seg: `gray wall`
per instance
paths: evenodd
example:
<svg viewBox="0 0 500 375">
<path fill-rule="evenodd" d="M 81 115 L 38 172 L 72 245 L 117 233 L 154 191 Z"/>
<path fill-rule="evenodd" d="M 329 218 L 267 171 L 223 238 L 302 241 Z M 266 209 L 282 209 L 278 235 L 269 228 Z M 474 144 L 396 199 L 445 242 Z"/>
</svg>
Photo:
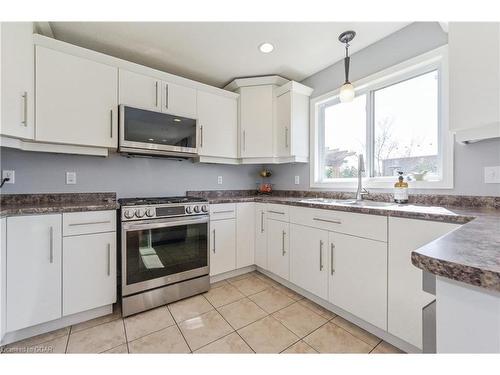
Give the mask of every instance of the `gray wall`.
<svg viewBox="0 0 500 375">
<path fill-rule="evenodd" d="M 257 175 L 261 166 L 236 166 L 193 163 L 189 161 L 178 161 L 166 159 L 136 158 L 127 158 L 114 153 L 107 158 L 88 156 L 84 156 L 30 152 L 1 148 L 1 169 L 15 169 L 15 185 L 5 184 L 1 190 L 2 194 L 13 193 L 74 192 L 116 192 L 119 197 L 184 195 L 187 190 L 240 189 L 251 189 L 256 187 Z M 77 175 L 77 185 L 65 185 L 65 171 L 75 171 Z M 217 176 L 223 176 L 223 185 L 217 185 Z"/>
<path fill-rule="evenodd" d="M 437 22 L 419 23 L 414 23 L 352 55 L 351 61 L 350 76 L 352 82 L 436 48 L 447 43 L 447 36 Z M 420 190 L 411 190 L 415 192 L 442 194 L 482 195 L 493 195 L 500 196 L 500 184 L 484 184 L 484 166 L 491 166 L 500 165 L 500 140 L 496 139 L 469 145 L 455 144 L 454 169 L 454 189 Z M 269 166 L 274 172 L 272 179 L 275 189 L 310 190 L 309 185 L 309 164 L 287 164 L 289 165 Z M 344 71 L 343 60 L 305 79 L 302 83 L 315 89 L 312 96 L 318 96 L 340 87 L 344 81 Z M 300 176 L 300 185 L 294 185 L 294 179 L 295 175 Z"/>
</svg>

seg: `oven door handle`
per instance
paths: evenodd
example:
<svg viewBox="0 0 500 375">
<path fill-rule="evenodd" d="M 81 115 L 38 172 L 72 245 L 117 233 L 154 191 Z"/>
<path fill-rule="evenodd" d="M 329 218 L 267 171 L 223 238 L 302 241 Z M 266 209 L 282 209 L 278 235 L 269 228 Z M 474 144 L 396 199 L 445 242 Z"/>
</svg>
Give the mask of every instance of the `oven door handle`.
<svg viewBox="0 0 500 375">
<path fill-rule="evenodd" d="M 187 218 L 172 218 L 156 220 L 141 221 L 140 223 L 136 222 L 128 222 L 122 223 L 123 230 L 128 231 L 148 229 L 154 229 L 158 228 L 171 227 L 181 225 L 188 225 L 193 224 L 208 223 L 209 219 L 207 215 L 203 217 Z"/>
</svg>

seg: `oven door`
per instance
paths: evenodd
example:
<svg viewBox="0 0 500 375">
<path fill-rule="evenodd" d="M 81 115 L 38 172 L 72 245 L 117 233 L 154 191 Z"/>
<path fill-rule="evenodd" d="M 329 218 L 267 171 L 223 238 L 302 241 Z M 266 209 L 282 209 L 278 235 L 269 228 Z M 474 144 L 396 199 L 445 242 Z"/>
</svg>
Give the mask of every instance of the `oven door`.
<svg viewBox="0 0 500 375">
<path fill-rule="evenodd" d="M 128 295 L 208 274 L 209 270 L 208 225 L 208 215 L 200 217 L 183 217 L 122 223 L 121 251 L 122 255 L 122 295 Z"/>
<path fill-rule="evenodd" d="M 119 107 L 119 151 L 129 153 L 182 156 L 187 157 L 193 157 L 197 155 L 197 120 L 179 116 L 121 105 Z"/>
</svg>

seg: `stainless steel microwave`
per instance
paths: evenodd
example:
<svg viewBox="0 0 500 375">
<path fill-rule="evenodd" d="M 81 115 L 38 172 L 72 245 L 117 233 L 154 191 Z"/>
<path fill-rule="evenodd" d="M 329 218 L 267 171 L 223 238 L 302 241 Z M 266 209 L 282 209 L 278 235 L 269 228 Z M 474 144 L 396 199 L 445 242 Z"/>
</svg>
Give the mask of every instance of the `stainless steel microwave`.
<svg viewBox="0 0 500 375">
<path fill-rule="evenodd" d="M 119 152 L 130 154 L 185 157 L 197 157 L 197 127 L 196 120 L 194 119 L 122 105 L 119 106 Z"/>
</svg>

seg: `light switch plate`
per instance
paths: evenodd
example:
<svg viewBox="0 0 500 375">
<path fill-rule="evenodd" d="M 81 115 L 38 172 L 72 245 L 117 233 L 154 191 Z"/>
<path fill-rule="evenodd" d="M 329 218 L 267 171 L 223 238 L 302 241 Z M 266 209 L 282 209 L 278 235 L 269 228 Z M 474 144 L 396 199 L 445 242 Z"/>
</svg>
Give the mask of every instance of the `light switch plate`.
<svg viewBox="0 0 500 375">
<path fill-rule="evenodd" d="M 3 170 L 2 173 L 2 179 L 7 178 L 9 178 L 9 181 L 6 181 L 5 184 L 14 184 L 15 182 L 15 171 L 13 170 Z"/>
<path fill-rule="evenodd" d="M 294 181 L 295 185 L 299 185 L 300 183 L 300 176 L 295 176 Z"/>
<path fill-rule="evenodd" d="M 487 183 L 500 183 L 500 166 L 493 166 L 489 167 L 484 167 L 484 182 Z"/>
<path fill-rule="evenodd" d="M 66 184 L 76 184 L 76 172 L 66 172 Z"/>
<path fill-rule="evenodd" d="M 218 176 L 217 181 L 217 182 L 220 186 L 223 182 L 223 180 L 222 176 Z"/>
</svg>

